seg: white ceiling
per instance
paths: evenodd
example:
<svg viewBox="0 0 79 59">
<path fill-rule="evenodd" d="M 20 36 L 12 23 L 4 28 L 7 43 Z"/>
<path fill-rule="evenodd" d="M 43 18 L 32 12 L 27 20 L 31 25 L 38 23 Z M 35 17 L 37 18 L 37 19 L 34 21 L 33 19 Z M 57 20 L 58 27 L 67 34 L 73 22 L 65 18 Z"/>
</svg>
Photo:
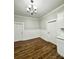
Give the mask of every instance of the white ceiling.
<svg viewBox="0 0 79 59">
<path fill-rule="evenodd" d="M 39 17 L 43 16 L 53 10 L 59 6 L 64 3 L 64 0 L 34 0 L 34 4 L 37 8 L 37 14 L 33 15 L 28 14 L 26 10 L 26 9 L 29 4 L 30 0 L 14 0 L 14 14 L 24 16 L 28 16 L 35 17 Z"/>
</svg>

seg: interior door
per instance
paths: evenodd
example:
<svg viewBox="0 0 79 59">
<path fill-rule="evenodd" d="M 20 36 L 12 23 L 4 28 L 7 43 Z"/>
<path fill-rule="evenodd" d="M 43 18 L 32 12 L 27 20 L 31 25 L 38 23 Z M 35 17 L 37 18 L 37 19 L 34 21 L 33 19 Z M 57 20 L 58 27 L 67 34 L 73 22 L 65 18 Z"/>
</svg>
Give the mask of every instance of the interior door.
<svg viewBox="0 0 79 59">
<path fill-rule="evenodd" d="M 23 28 L 23 23 L 19 22 L 15 22 L 14 25 L 14 41 L 18 41 L 23 39 L 23 30 L 24 26 Z"/>
<path fill-rule="evenodd" d="M 47 22 L 47 29 L 48 39 L 51 43 L 52 42 L 56 44 L 56 19 L 53 19 Z"/>
</svg>

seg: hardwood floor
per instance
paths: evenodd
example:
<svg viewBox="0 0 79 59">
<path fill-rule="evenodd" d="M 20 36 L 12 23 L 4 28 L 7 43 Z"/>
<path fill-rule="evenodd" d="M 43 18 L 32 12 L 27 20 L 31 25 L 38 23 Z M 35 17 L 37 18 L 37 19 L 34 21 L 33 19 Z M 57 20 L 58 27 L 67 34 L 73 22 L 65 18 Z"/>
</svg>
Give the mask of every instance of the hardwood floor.
<svg viewBox="0 0 79 59">
<path fill-rule="evenodd" d="M 33 39 L 24 41 L 20 41 L 14 42 L 14 59 L 64 59 L 64 58 L 60 56 L 57 52 L 57 46 L 40 38 L 37 38 Z"/>
</svg>

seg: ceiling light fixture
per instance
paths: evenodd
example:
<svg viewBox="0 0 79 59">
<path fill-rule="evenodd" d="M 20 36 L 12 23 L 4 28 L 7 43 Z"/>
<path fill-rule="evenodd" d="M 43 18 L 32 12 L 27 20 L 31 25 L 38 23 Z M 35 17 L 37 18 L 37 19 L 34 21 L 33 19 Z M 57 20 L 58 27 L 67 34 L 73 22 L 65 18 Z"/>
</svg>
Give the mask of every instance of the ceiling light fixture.
<svg viewBox="0 0 79 59">
<path fill-rule="evenodd" d="M 33 0 L 29 1 L 31 2 L 29 6 L 27 8 L 27 12 L 31 14 L 32 15 L 36 14 L 37 12 L 37 8 L 38 7 L 34 6 L 34 1 Z"/>
</svg>

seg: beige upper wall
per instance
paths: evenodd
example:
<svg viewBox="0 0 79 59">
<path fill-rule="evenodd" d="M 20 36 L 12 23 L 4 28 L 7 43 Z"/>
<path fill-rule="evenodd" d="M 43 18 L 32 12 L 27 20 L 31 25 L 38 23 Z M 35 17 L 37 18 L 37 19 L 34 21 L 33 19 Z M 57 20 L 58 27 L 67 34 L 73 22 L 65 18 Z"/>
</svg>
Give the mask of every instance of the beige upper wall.
<svg viewBox="0 0 79 59">
<path fill-rule="evenodd" d="M 64 4 L 63 4 L 57 8 L 53 10 L 49 13 L 40 18 L 41 19 L 40 23 L 41 21 L 40 27 L 41 25 L 41 29 L 46 29 L 46 23 L 48 20 L 57 19 L 57 14 L 64 11 Z"/>
</svg>

